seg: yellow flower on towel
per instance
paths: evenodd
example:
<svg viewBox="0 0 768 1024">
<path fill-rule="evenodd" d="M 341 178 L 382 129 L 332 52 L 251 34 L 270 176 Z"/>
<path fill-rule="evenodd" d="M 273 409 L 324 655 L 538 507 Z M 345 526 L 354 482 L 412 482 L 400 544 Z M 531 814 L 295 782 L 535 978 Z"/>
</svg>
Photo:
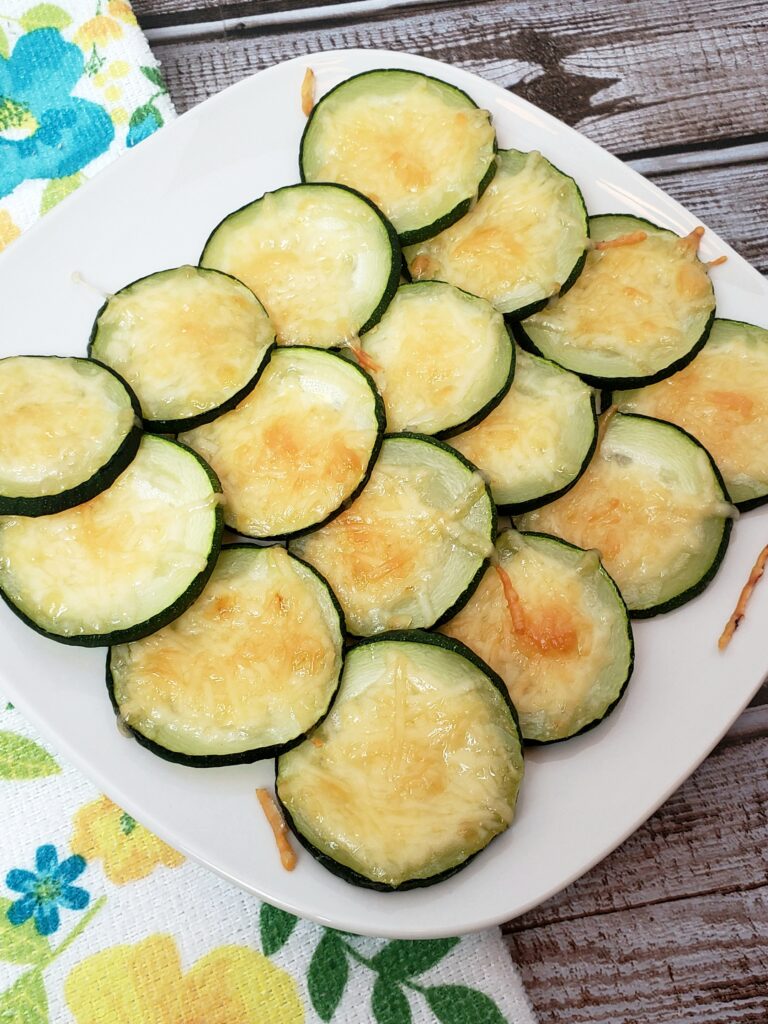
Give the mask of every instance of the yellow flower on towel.
<svg viewBox="0 0 768 1024">
<path fill-rule="evenodd" d="M 0 210 L 0 252 L 22 233 L 13 221 L 9 213 L 4 210 Z"/>
<path fill-rule="evenodd" d="M 147 877 L 159 866 L 174 868 L 184 863 L 184 857 L 150 832 L 108 799 L 103 796 L 79 809 L 74 818 L 74 834 L 70 845 L 73 852 L 78 853 L 88 860 L 103 859 L 104 872 L 111 881 L 120 885 Z"/>
<path fill-rule="evenodd" d="M 129 3 L 124 0 L 109 0 L 108 7 L 109 14 L 129 25 L 137 25 L 137 20 Z"/>
<path fill-rule="evenodd" d="M 71 971 L 65 983 L 65 998 L 78 1024 L 257 1024 L 301 1024 L 305 1016 L 295 980 L 260 953 L 242 946 L 221 946 L 199 959 L 187 973 L 182 972 L 179 953 L 172 936 L 156 934 L 137 944 L 116 946 L 89 957 Z"/>
<path fill-rule="evenodd" d="M 123 33 L 122 25 L 113 18 L 105 15 L 97 15 L 87 21 L 79 28 L 74 37 L 74 41 L 83 51 L 88 52 L 92 46 L 104 46 L 112 40 L 120 38 Z"/>
</svg>

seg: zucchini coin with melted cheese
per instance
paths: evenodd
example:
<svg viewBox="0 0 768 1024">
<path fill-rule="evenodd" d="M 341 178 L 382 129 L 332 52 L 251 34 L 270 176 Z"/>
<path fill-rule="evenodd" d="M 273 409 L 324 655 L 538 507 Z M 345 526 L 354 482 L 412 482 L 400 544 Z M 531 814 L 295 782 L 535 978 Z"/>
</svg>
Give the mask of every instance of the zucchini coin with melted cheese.
<svg viewBox="0 0 768 1024">
<path fill-rule="evenodd" d="M 432 77 L 407 70 L 388 69 L 370 71 L 351 77 L 327 93 L 314 107 L 301 140 L 300 167 L 303 181 L 337 182 L 353 187 L 370 198 L 392 222 L 404 246 L 427 238 L 459 219 L 483 191 L 495 172 L 496 139 L 489 112 L 481 109 L 462 90 Z"/>
<path fill-rule="evenodd" d="M 327 718 L 304 743 L 278 758 L 276 793 L 299 840 L 325 867 L 352 883 L 385 891 L 434 884 L 459 870 L 512 822 L 523 771 L 521 739 L 514 710 L 503 683 L 492 670 L 463 645 L 444 636 L 404 630 L 360 643 L 347 654 L 338 695 Z"/>
<path fill-rule="evenodd" d="M 228 527 L 244 535 L 261 539 L 297 535 L 320 526 L 349 503 L 365 484 L 379 449 L 385 421 L 382 401 L 368 375 L 350 361 L 333 352 L 298 346 L 276 349 L 255 389 L 233 410 L 214 421 L 181 436 L 212 465 L 221 480 L 225 497 L 224 515 Z"/>
<path fill-rule="evenodd" d="M 401 267 L 401 257 L 394 228 L 368 198 L 349 188 L 337 184 L 310 183 L 283 187 L 267 194 L 226 217 L 213 231 L 206 244 L 200 260 L 201 266 L 227 272 L 245 283 L 262 301 L 276 330 L 278 342 L 284 345 L 307 345 L 324 348 L 355 344 L 358 335 L 377 323 L 396 290 Z"/>
<path fill-rule="evenodd" d="M 144 637 L 178 617 L 201 592 L 215 564 L 221 541 L 222 525 L 219 481 L 208 465 L 194 452 L 177 441 L 144 434 L 135 459 L 108 489 L 86 502 L 56 514 L 34 518 L 14 516 L 0 520 L 0 592 L 12 610 L 36 631 L 62 643 L 86 646 L 107 646 Z"/>
<path fill-rule="evenodd" d="M 586 549 L 596 549 L 634 617 L 648 617 L 681 605 L 700 593 L 714 576 L 727 549 L 735 508 L 730 504 L 722 478 L 709 453 L 692 436 L 672 424 L 644 416 L 617 413 L 603 420 L 602 436 L 589 467 L 572 489 L 554 502 L 515 519 L 519 530 L 552 534 Z"/>
<path fill-rule="evenodd" d="M 88 354 L 116 370 L 135 389 L 148 430 L 173 433 L 208 422 L 235 405 L 254 387 L 275 342 L 275 332 L 260 301 L 242 283 L 223 273 L 192 266 L 183 266 L 144 277 L 109 297 L 97 316 L 91 335 Z"/>
<path fill-rule="evenodd" d="M 768 502 L 768 330 L 746 323 L 716 318 L 704 348 L 685 368 L 663 381 L 642 389 L 614 393 L 613 400 L 621 411 L 644 414 L 675 423 L 696 437 L 710 452 L 722 474 L 731 498 L 742 512 Z"/>
<path fill-rule="evenodd" d="M 426 628 L 449 616 L 467 600 L 481 579 L 486 559 L 492 554 L 496 512 L 486 485 L 472 465 L 442 442 L 423 435 L 403 433 L 387 436 L 368 483 L 354 503 L 326 526 L 291 543 L 291 549 L 317 568 L 327 579 L 342 606 L 350 633 L 364 637 L 397 628 Z"/>
<path fill-rule="evenodd" d="M 503 678 L 520 717 L 521 732 L 526 741 L 549 742 L 566 739 L 599 723 L 612 711 L 625 691 L 633 666 L 633 638 L 626 607 L 613 581 L 601 566 L 596 552 L 583 550 L 554 537 L 506 530 L 497 539 L 497 562 L 489 568 L 470 602 L 440 631 L 466 643 Z"/>
<path fill-rule="evenodd" d="M 266 548 L 242 544 L 222 547 L 216 567 L 200 597 L 183 615 L 159 631 L 137 642 L 112 647 L 108 657 L 108 685 L 115 709 L 140 742 L 166 759 L 202 767 L 254 761 L 289 749 L 326 713 L 337 687 L 341 670 L 342 620 L 338 606 L 327 585 L 316 572 L 280 547 Z"/>
<path fill-rule="evenodd" d="M 644 219 L 627 215 L 603 215 L 590 218 L 590 233 L 593 243 L 583 271 L 567 294 L 553 299 L 540 311 L 516 326 L 518 341 L 595 385 L 605 387 L 635 387 L 658 381 L 686 365 L 704 345 L 715 314 L 715 295 L 706 266 L 696 255 L 701 232 L 695 231 L 683 238 Z"/>
<path fill-rule="evenodd" d="M 528 316 L 544 305 L 550 296 L 565 293 L 577 278 L 584 264 L 588 242 L 588 220 L 583 198 L 575 181 L 560 171 L 537 151 L 525 153 L 506 149 L 498 154 L 498 171 L 483 195 L 462 219 L 436 236 L 406 249 L 404 254 L 414 280 L 441 279 L 486 299 L 501 312 L 515 319 Z"/>
<path fill-rule="evenodd" d="M 44 516 L 65 510 L 92 498 L 112 484 L 135 456 L 141 439 L 138 400 L 128 385 L 115 372 L 87 358 L 44 356 L 10 356 L 0 360 L 0 515 Z"/>
</svg>

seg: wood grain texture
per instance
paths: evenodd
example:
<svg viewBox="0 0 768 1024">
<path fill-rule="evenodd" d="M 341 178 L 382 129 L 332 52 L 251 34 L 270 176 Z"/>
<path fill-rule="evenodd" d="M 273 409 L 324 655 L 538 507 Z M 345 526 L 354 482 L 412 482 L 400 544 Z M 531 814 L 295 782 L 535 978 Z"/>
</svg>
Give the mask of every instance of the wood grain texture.
<svg viewBox="0 0 768 1024">
<path fill-rule="evenodd" d="M 566 5 L 557 0 L 543 0 L 539 3 L 488 0 L 482 3 L 419 5 L 356 18 L 239 31 L 236 21 L 227 27 L 227 61 L 216 60 L 222 36 L 187 41 L 153 41 L 156 54 L 162 60 L 174 100 L 182 111 L 246 75 L 288 58 L 337 47 L 382 47 L 413 52 L 459 64 L 525 96 L 620 155 L 663 148 L 704 147 L 765 132 L 765 110 L 768 105 L 768 24 L 755 0 L 716 0 L 706 5 L 690 0 L 670 6 L 650 0 L 614 5 L 595 0 Z M 138 11 L 150 29 L 155 15 L 139 4 Z M 154 11 L 158 0 L 143 0 Z M 220 5 L 215 16 L 227 13 Z"/>
<path fill-rule="evenodd" d="M 655 816 L 610 857 L 555 898 L 506 926 L 508 946 L 520 968 L 541 1024 L 724 1024 L 765 1024 L 768 1015 L 768 789 L 765 782 L 768 739 L 764 736 L 750 741 L 722 745 Z"/>
<path fill-rule="evenodd" d="M 761 272 L 768 272 L 768 187 L 768 160 L 736 166 L 707 168 L 672 174 L 648 174 L 649 178 L 681 203 L 719 234 Z M 768 326 L 768 308 L 763 326 Z"/>
<path fill-rule="evenodd" d="M 768 736 L 743 743 L 723 743 L 653 817 L 609 857 L 559 895 L 505 927 L 514 932 L 553 925 L 585 917 L 640 908 L 652 904 L 695 896 L 701 897 L 768 885 L 768 787 L 765 782 L 765 763 L 768 756 Z"/>
<path fill-rule="evenodd" d="M 519 967 L 540 1024 L 765 1024 L 768 1016 L 768 887 L 746 893 L 725 895 L 716 899 L 695 897 L 674 903 L 576 921 L 569 925 L 528 931 L 508 937 L 510 951 Z"/>
</svg>

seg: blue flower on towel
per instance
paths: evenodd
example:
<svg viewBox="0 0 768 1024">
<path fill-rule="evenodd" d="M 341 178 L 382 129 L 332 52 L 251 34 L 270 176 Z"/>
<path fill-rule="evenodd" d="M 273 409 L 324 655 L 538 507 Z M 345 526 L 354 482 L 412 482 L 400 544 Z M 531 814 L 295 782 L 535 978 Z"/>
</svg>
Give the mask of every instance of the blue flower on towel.
<svg viewBox="0 0 768 1024">
<path fill-rule="evenodd" d="M 19 37 L 10 58 L 0 57 L 0 198 L 6 196 L 26 179 L 55 179 L 73 175 L 108 149 L 114 137 L 114 127 L 105 109 L 96 103 L 70 95 L 84 71 L 83 55 L 78 47 L 64 40 L 57 29 L 41 28 Z"/>
<path fill-rule="evenodd" d="M 60 927 L 59 906 L 72 910 L 82 910 L 89 904 L 90 896 L 86 890 L 71 884 L 85 869 L 86 861 L 81 855 L 73 855 L 59 863 L 56 848 L 51 844 L 39 846 L 36 852 L 36 872 L 19 869 L 9 870 L 5 882 L 11 890 L 23 894 L 8 908 L 7 917 L 11 924 L 19 926 L 34 916 L 35 927 L 41 935 L 50 935 Z"/>
</svg>

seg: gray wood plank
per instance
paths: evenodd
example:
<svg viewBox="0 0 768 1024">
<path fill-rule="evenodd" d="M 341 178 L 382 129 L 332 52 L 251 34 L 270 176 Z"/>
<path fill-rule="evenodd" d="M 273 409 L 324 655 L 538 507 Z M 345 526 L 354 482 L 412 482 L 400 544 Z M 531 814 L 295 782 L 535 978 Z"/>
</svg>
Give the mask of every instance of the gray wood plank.
<svg viewBox="0 0 768 1024">
<path fill-rule="evenodd" d="M 768 788 L 765 784 L 768 735 L 722 745 L 648 823 L 600 865 L 556 897 L 505 927 L 511 954 L 520 967 L 541 1024 L 674 1024 L 764 1023 L 768 1018 Z"/>
<path fill-rule="evenodd" d="M 766 238 L 766 225 L 768 221 L 768 191 L 765 184 L 768 179 L 768 160 L 728 167 L 714 167 L 669 174 L 648 174 L 647 176 L 715 230 L 751 263 L 764 273 L 768 271 L 768 242 Z M 766 325 L 768 325 L 768 310 L 766 310 Z"/>
<path fill-rule="evenodd" d="M 329 15 L 356 0 L 232 0 L 228 2 L 221 0 L 133 0 L 132 6 L 136 15 L 144 25 L 184 24 L 189 20 L 206 20 L 210 15 L 211 9 L 220 12 L 218 16 L 237 17 L 247 13 L 271 14 L 292 13 L 308 9 L 327 8 Z"/>
<path fill-rule="evenodd" d="M 768 736 L 764 734 L 741 743 L 723 743 L 653 817 L 598 866 L 558 895 L 504 927 L 511 932 L 551 926 L 586 917 L 635 909 L 692 896 L 709 896 L 758 887 L 768 883 L 768 788 L 765 783 L 765 763 L 768 756 Z"/>
<path fill-rule="evenodd" d="M 507 938 L 512 958 L 520 965 L 523 979 L 540 1024 L 764 1024 L 768 1018 L 768 886 L 745 893 L 695 898 L 517 933 Z"/>
<path fill-rule="evenodd" d="M 598 0 L 584 0 L 575 8 L 555 0 L 516 2 L 509 0 L 487 0 L 483 3 L 421 5 L 349 19 L 238 29 L 236 21 L 225 26 L 227 51 L 222 59 L 223 34 L 215 35 L 215 26 L 203 26 L 213 37 L 168 39 L 150 35 L 179 109 L 188 109 L 213 92 L 253 72 L 290 57 L 343 46 L 380 47 L 411 51 L 459 64 L 529 98 L 616 152 L 636 154 L 661 148 L 701 147 L 764 133 L 768 88 L 768 24 L 754 0 L 714 0 L 704 7 L 695 0 L 668 6 L 649 0 L 617 5 Z M 153 14 L 144 7 L 144 24 L 151 28 Z M 146 0 L 154 12 L 163 0 Z"/>
</svg>

